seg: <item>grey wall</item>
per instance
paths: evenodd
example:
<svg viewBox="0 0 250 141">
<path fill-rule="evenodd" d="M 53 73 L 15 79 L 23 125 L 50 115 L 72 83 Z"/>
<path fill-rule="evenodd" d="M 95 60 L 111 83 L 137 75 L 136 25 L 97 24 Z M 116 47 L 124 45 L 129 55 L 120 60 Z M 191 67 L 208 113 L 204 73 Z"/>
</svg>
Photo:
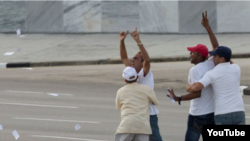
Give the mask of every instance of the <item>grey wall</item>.
<svg viewBox="0 0 250 141">
<path fill-rule="evenodd" d="M 208 17 L 210 24 L 210 26 L 213 30 L 215 33 L 217 30 L 217 18 L 216 5 L 216 1 L 180 1 L 179 4 L 179 32 L 182 33 L 202 33 L 206 32 L 205 28 L 200 24 L 201 22 L 202 12 L 204 12 L 204 10 L 208 10 Z"/>
<path fill-rule="evenodd" d="M 46 1 L 29 1 L 31 2 L 26 2 L 26 31 L 29 32 L 64 32 L 63 27 L 63 11 L 62 6 L 63 6 L 61 2 L 50 1 L 44 2 Z"/>
<path fill-rule="evenodd" d="M 0 1 L 0 32 L 12 32 L 20 28 L 25 31 L 26 29 L 25 23 L 26 19 L 26 6 L 25 2 L 20 2 L 18 1 L 14 2 L 4 1 Z"/>
<path fill-rule="evenodd" d="M 213 31 L 217 33 L 225 33 L 240 32 L 238 33 L 250 32 L 250 28 L 249 24 L 250 20 L 250 1 L 170 1 L 98 1 L 0 1 L 0 33 L 13 32 L 20 28 L 24 33 L 115 33 L 129 29 L 131 32 L 136 26 L 140 32 L 147 33 L 204 33 L 206 32 L 200 23 L 201 21 L 201 14 L 204 10 L 208 10 L 208 17 Z"/>
</svg>

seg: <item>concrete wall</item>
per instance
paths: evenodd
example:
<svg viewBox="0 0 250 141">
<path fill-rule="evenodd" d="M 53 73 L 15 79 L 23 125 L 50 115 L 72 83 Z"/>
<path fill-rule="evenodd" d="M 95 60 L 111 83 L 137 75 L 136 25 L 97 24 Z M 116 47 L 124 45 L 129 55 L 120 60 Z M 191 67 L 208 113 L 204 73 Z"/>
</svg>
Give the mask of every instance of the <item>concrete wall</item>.
<svg viewBox="0 0 250 141">
<path fill-rule="evenodd" d="M 208 16 L 212 29 L 217 33 L 233 33 L 231 32 L 241 33 L 250 32 L 250 28 L 249 24 L 250 20 L 250 1 L 185 1 L 101 1 L 0 1 L 0 33 L 14 32 L 19 28 L 26 33 L 116 33 L 127 29 L 132 31 L 136 26 L 140 32 L 147 33 L 204 33 L 206 32 L 200 23 L 201 19 L 201 12 L 208 9 Z"/>
</svg>

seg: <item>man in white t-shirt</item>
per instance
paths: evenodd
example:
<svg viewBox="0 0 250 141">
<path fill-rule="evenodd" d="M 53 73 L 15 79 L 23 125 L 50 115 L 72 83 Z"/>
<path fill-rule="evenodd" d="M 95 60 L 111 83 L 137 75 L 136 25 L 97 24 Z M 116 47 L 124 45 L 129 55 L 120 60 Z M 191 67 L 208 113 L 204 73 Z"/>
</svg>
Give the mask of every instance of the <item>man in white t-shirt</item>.
<svg viewBox="0 0 250 141">
<path fill-rule="evenodd" d="M 244 103 L 241 95 L 239 91 L 240 82 L 241 70 L 239 66 L 235 64 L 230 64 L 231 54 L 231 49 L 227 47 L 223 46 L 219 46 L 215 51 L 208 52 L 215 57 L 212 58 L 216 67 L 212 70 L 206 73 L 199 82 L 195 83 L 194 84 L 190 86 L 190 91 L 194 92 L 199 91 L 205 87 L 209 86 L 207 85 L 212 85 L 214 91 L 215 97 L 215 115 L 214 119 L 216 125 L 244 125 L 245 123 L 245 116 Z"/>
<path fill-rule="evenodd" d="M 150 86 L 152 89 L 153 91 L 154 87 L 154 79 L 152 71 L 150 69 L 150 59 L 148 54 L 146 50 L 140 40 L 139 35 L 137 31 L 137 28 L 135 28 L 135 29 L 131 34 L 131 35 L 136 42 L 139 48 L 140 52 L 139 52 L 136 54 L 134 56 L 131 61 L 128 59 L 124 41 L 128 33 L 128 30 L 125 34 L 125 32 L 121 32 L 120 35 L 120 53 L 121 59 L 125 66 L 131 66 L 135 68 L 137 72 L 139 77 L 137 81 L 140 84 L 144 84 Z M 159 112 L 155 106 L 151 103 L 150 104 L 149 110 L 150 118 L 150 123 L 152 131 L 152 133 L 150 136 L 150 141 L 162 141 L 162 138 L 160 134 L 158 123 L 158 119 L 157 115 Z"/>
<path fill-rule="evenodd" d="M 193 92 L 185 95 L 181 95 L 180 97 L 175 96 L 174 92 L 170 90 L 170 92 L 173 96 L 174 100 L 179 102 L 187 100 L 191 100 L 188 119 L 187 128 L 185 137 L 185 141 L 198 141 L 202 133 L 203 127 L 203 125 L 214 125 L 214 99 L 213 101 L 214 94 L 213 90 L 210 84 L 208 86 L 201 90 L 197 92 Z M 214 67 L 214 63 L 212 57 L 210 57 L 206 62 L 206 59 L 208 55 L 208 50 L 206 46 L 201 44 L 195 45 L 197 46 L 187 48 L 190 52 L 190 59 L 191 63 L 195 65 L 195 66 L 190 69 L 188 79 L 187 92 L 189 88 L 188 86 L 199 81 L 204 75 L 207 72 L 213 69 Z M 206 14 L 202 13 L 202 24 L 206 29 L 210 38 L 212 45 L 214 50 L 219 46 L 216 38 L 209 25 L 209 23 L 207 17 L 207 12 L 204 13 Z"/>
</svg>

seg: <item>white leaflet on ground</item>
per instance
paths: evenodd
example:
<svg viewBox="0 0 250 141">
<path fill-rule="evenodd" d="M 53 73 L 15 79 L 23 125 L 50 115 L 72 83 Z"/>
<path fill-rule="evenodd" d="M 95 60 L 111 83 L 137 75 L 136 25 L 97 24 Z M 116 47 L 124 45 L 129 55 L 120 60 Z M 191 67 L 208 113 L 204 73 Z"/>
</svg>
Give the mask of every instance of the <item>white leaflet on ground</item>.
<svg viewBox="0 0 250 141">
<path fill-rule="evenodd" d="M 16 140 L 19 138 L 19 135 L 17 131 L 15 129 L 12 133 Z"/>
</svg>

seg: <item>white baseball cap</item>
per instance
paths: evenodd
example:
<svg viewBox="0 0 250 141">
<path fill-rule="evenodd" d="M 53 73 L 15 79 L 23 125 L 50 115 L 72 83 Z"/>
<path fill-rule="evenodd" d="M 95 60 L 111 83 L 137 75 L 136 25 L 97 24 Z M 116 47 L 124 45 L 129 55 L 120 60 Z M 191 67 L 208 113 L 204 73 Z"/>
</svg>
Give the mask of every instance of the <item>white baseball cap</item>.
<svg viewBox="0 0 250 141">
<path fill-rule="evenodd" d="M 129 66 L 124 69 L 122 74 L 123 78 L 124 78 L 128 81 L 132 81 L 136 80 L 137 76 L 137 73 L 135 69 L 136 68 L 130 67 Z"/>
</svg>

